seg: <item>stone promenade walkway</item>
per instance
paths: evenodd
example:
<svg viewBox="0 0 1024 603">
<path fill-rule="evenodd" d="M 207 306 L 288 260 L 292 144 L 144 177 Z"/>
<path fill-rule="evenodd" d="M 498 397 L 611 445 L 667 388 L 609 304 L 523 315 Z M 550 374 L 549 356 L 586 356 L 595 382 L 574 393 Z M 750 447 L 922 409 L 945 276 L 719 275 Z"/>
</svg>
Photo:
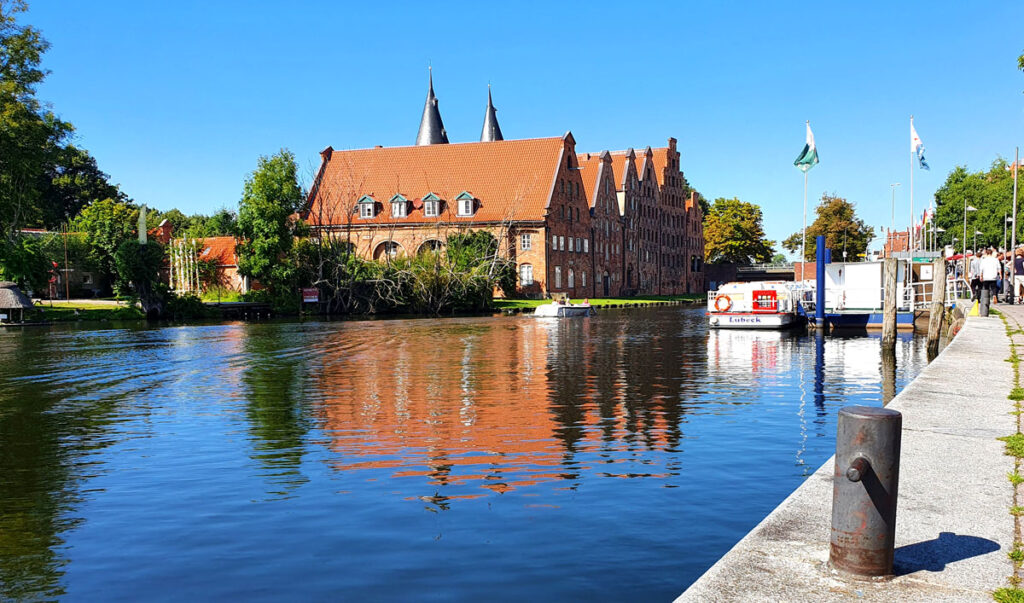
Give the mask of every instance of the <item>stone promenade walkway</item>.
<svg viewBox="0 0 1024 603">
<path fill-rule="evenodd" d="M 999 317 L 972 317 L 949 345 L 888 407 L 903 412 L 902 450 L 896 532 L 896 577 L 886 582 L 848 581 L 834 576 L 826 567 L 829 545 L 834 460 L 829 460 L 760 524 L 679 597 L 676 601 L 992 601 L 992 590 L 1007 586 L 1015 568 L 1007 555 L 1014 541 L 1013 489 L 1006 475 L 1014 470 L 1014 458 L 1004 455 L 1004 444 L 996 439 L 1017 432 L 1014 404 L 1008 397 L 1014 381 L 1007 328 Z M 1013 330 L 1024 324 L 1024 307 L 999 305 Z M 1014 335 L 1019 354 L 1024 355 L 1024 336 Z"/>
</svg>

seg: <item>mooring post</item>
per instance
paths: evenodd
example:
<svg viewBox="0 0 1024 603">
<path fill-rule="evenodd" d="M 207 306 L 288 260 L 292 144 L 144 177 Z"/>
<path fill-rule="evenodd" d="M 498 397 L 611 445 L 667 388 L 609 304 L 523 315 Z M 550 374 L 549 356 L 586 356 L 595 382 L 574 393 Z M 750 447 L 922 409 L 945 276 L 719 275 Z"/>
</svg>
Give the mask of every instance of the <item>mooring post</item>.
<svg viewBox="0 0 1024 603">
<path fill-rule="evenodd" d="M 838 415 L 830 547 L 830 565 L 837 570 L 858 577 L 890 576 L 893 570 L 902 416 L 899 412 L 885 408 L 850 406 L 841 409 Z"/>
<path fill-rule="evenodd" d="M 940 257 L 933 262 L 933 273 L 932 302 L 930 310 L 927 340 L 927 352 L 931 358 L 937 353 L 945 308 L 944 302 L 946 281 L 945 260 Z"/>
<path fill-rule="evenodd" d="M 819 234 L 816 238 L 816 285 L 815 308 L 815 320 L 819 328 L 825 329 L 825 304 L 826 298 L 825 281 L 826 249 L 825 237 Z"/>
<path fill-rule="evenodd" d="M 896 334 L 897 300 L 897 280 L 898 266 L 896 258 L 884 258 L 883 324 L 882 343 L 883 347 L 895 348 Z"/>
</svg>

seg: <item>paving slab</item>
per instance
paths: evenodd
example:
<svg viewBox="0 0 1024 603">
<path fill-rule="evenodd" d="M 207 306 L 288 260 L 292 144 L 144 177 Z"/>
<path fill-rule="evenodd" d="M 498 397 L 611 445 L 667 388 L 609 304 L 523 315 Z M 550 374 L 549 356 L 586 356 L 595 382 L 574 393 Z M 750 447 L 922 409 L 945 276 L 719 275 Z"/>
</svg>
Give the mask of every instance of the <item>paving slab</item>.
<svg viewBox="0 0 1024 603">
<path fill-rule="evenodd" d="M 1013 489 L 1005 476 L 1014 469 L 1013 459 L 1005 455 L 1003 443 L 994 439 L 1016 432 L 1017 419 L 1007 396 L 1013 385 L 1013 368 L 1005 359 L 1010 356 L 1010 340 L 1000 317 L 971 317 L 959 334 L 928 367 L 887 406 L 903 413 L 902 447 L 896 535 L 895 577 L 884 581 L 861 581 L 840 577 L 828 568 L 834 456 L 812 475 L 800 487 L 676 600 L 681 601 L 992 601 L 992 591 L 1007 585 L 1014 568 L 1006 554 L 1012 549 L 1014 522 L 1008 511 L 1013 503 Z M 1024 306 L 1006 311 L 1008 318 L 1024 323 Z"/>
</svg>

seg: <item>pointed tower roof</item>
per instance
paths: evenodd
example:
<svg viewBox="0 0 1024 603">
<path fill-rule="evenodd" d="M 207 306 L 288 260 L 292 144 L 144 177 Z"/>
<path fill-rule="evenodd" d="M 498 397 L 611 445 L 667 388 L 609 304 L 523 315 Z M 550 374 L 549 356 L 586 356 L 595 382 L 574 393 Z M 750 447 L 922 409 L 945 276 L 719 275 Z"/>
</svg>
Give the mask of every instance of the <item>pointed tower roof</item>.
<svg viewBox="0 0 1024 603">
<path fill-rule="evenodd" d="M 436 144 L 446 144 L 449 142 L 438 108 L 438 101 L 435 95 L 432 82 L 432 69 L 430 69 L 429 84 L 429 89 L 420 124 L 416 142 L 417 146 Z"/>
<path fill-rule="evenodd" d="M 480 141 L 483 142 L 502 141 L 503 137 L 496 116 L 496 110 L 493 104 L 491 94 L 490 85 L 488 85 L 488 103 Z"/>
</svg>

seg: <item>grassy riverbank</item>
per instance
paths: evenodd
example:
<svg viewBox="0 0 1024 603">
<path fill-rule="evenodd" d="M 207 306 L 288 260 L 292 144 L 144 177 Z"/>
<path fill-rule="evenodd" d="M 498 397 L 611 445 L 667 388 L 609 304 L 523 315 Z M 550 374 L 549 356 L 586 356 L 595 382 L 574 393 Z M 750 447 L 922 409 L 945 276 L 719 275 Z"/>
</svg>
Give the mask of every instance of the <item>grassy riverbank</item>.
<svg viewBox="0 0 1024 603">
<path fill-rule="evenodd" d="M 595 307 L 610 306 L 620 306 L 625 304 L 636 305 L 652 305 L 667 302 L 698 303 L 703 302 L 706 298 L 706 294 L 687 294 L 671 296 L 640 296 L 624 298 L 589 298 L 589 303 Z M 521 309 L 533 309 L 540 305 L 550 303 L 550 299 L 496 299 L 493 304 L 497 310 Z M 574 303 L 585 301 L 581 298 L 570 300 Z"/>
<path fill-rule="evenodd" d="M 62 322 L 85 321 L 138 320 L 146 318 L 138 306 L 130 306 L 125 302 L 119 302 L 111 300 L 75 300 L 61 301 L 45 301 L 34 306 L 33 310 L 26 310 L 25 321 Z"/>
</svg>

